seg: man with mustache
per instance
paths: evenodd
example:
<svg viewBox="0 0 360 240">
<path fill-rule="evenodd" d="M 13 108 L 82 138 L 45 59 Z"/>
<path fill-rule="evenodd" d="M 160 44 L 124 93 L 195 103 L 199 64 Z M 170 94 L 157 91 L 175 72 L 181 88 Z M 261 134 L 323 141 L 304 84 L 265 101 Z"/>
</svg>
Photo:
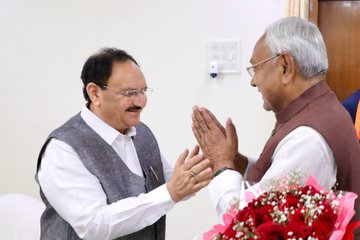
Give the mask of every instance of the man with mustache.
<svg viewBox="0 0 360 240">
<path fill-rule="evenodd" d="M 155 138 L 149 128 L 140 121 L 140 115 L 147 102 L 147 94 L 152 91 L 147 85 L 143 74 L 134 58 L 122 50 L 108 48 L 100 51 L 89 58 L 82 69 L 83 93 L 87 102 L 82 111 L 51 133 L 41 150 L 38 160 L 38 170 L 36 178 L 40 186 L 40 194 L 47 207 L 41 218 L 41 239 L 73 240 L 78 239 L 114 239 L 165 240 L 165 215 L 176 203 L 206 186 L 213 176 L 209 161 L 198 154 L 199 150 L 197 145 L 190 155 L 186 149 L 178 159 L 173 170 L 161 154 Z"/>
</svg>

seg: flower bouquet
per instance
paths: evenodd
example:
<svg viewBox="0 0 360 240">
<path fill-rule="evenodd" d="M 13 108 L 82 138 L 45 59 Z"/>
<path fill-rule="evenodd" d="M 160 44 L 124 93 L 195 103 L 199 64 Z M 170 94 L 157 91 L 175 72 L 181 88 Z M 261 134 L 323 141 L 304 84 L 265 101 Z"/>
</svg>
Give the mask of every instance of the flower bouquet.
<svg viewBox="0 0 360 240">
<path fill-rule="evenodd" d="M 360 225 L 359 222 L 348 224 L 354 214 L 354 204 L 357 194 L 350 192 L 334 191 L 332 190 L 327 192 L 322 190 L 311 176 L 307 177 L 304 184 L 304 170 L 293 170 L 282 176 L 265 182 L 260 189 L 266 189 L 266 191 L 255 190 L 251 188 L 245 191 L 245 196 L 242 201 L 237 199 L 231 204 L 231 208 L 222 216 L 224 224 L 215 225 L 211 230 L 203 234 L 203 240 L 235 240 L 245 239 L 250 240 L 254 239 L 261 240 L 281 239 L 300 240 L 330 240 L 353 239 L 352 233 L 353 229 Z M 246 206 L 241 205 L 245 200 Z"/>
</svg>

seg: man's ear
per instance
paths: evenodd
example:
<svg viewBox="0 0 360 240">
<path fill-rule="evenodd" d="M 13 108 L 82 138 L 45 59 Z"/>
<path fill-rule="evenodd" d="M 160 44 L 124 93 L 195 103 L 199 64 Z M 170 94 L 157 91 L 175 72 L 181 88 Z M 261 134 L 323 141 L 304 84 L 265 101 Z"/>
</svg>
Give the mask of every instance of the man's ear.
<svg viewBox="0 0 360 240">
<path fill-rule="evenodd" d="M 284 84 L 289 84 L 295 76 L 296 70 L 295 62 L 294 59 L 289 53 L 285 52 L 282 54 L 281 63 L 283 69 L 282 74 L 283 80 L 282 80 Z"/>
<path fill-rule="evenodd" d="M 100 87 L 96 84 L 91 82 L 87 84 L 86 89 L 88 95 L 91 101 L 94 105 L 98 105 L 100 102 Z"/>
<path fill-rule="evenodd" d="M 285 66 L 287 65 L 283 66 L 283 74 L 286 74 L 287 70 L 287 66 Z"/>
</svg>

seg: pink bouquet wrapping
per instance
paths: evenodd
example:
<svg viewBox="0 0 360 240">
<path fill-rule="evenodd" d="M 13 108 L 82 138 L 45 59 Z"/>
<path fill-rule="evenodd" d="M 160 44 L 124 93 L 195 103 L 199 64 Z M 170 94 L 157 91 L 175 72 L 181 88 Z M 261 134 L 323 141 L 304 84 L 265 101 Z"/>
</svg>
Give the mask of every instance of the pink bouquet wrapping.
<svg viewBox="0 0 360 240">
<path fill-rule="evenodd" d="M 267 181 L 257 190 L 250 188 L 245 191 L 241 201 L 237 200 L 232 203 L 230 209 L 222 216 L 223 224 L 214 225 L 211 230 L 203 234 L 203 240 L 230 240 L 245 239 L 249 240 L 294 239 L 329 240 L 353 239 L 352 231 L 360 225 L 360 222 L 349 223 L 355 213 L 354 206 L 357 195 L 351 192 L 333 191 L 324 191 L 311 176 L 304 175 L 304 170 L 295 169 L 278 178 Z"/>
</svg>

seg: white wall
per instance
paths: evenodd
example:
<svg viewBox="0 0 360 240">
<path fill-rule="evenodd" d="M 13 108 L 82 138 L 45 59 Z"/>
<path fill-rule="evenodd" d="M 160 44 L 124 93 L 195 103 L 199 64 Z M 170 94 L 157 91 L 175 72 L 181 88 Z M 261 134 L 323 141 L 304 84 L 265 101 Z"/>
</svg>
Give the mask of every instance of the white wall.
<svg viewBox="0 0 360 240">
<path fill-rule="evenodd" d="M 155 90 L 141 119 L 151 127 L 158 139 L 162 151 L 169 161 L 173 164 L 184 148 L 191 148 L 195 143 L 191 130 L 191 107 L 196 104 L 210 108 L 223 123 L 229 115 L 237 127 L 240 151 L 255 156 L 259 154 L 274 124 L 273 114 L 263 111 L 261 96 L 249 83 L 250 79 L 245 70 L 252 53 L 253 45 L 269 23 L 283 16 L 285 1 L 277 0 L 188 0 L 179 1 L 156 0 L 151 1 L 87 0 L 0 0 L 0 99 L 2 110 L 0 118 L 0 194 L 14 192 L 27 194 L 38 198 L 38 187 L 34 180 L 37 155 L 42 144 L 49 132 L 80 110 L 84 103 L 81 90 L 80 72 L 85 59 L 100 48 L 107 46 L 125 49 L 140 63 L 149 85 Z M 178 204 L 168 216 L 167 240 L 194 239 L 217 222 L 213 209 L 210 205 L 206 191 L 202 191 L 189 201 Z M 216 80 L 209 78 L 207 72 L 207 41 L 214 38 L 238 38 L 242 40 L 242 61 L 243 65 L 241 74 L 221 76 Z"/>
</svg>

